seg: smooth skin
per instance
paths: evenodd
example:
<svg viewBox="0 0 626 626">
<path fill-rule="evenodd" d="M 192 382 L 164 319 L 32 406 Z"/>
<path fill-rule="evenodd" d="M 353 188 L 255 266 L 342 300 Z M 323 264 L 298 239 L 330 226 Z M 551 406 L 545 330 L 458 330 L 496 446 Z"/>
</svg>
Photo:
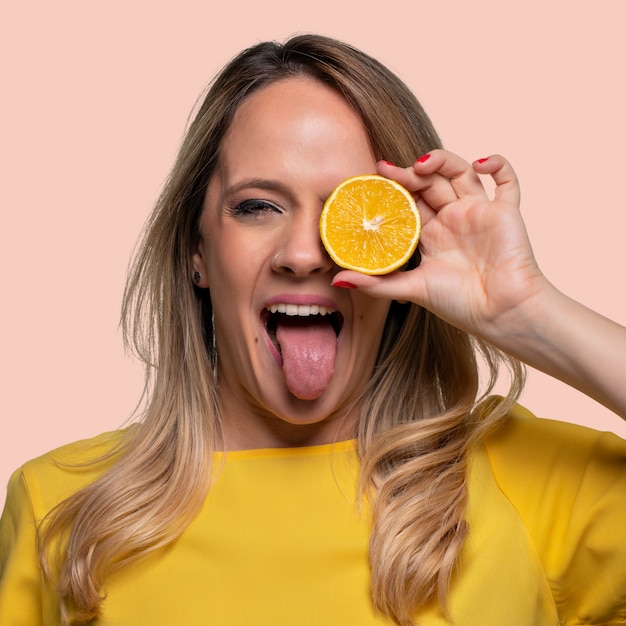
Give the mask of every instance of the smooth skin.
<svg viewBox="0 0 626 626">
<path fill-rule="evenodd" d="M 583 392 L 626 419 L 626 328 L 596 313 L 557 290 L 541 272 L 535 260 L 519 208 L 520 196 L 518 180 L 510 164 L 499 154 L 470 163 L 447 151 L 436 150 L 415 161 L 413 167 L 402 169 L 382 161 L 378 163 L 378 172 L 401 183 L 415 195 L 424 222 L 420 242 L 422 262 L 415 270 L 379 277 L 344 271 L 334 277 L 334 282 L 344 281 L 375 297 L 412 301 L 461 329 L 480 337 L 509 354 Z M 496 185 L 493 199 L 488 197 L 478 175 L 491 175 Z"/>
</svg>

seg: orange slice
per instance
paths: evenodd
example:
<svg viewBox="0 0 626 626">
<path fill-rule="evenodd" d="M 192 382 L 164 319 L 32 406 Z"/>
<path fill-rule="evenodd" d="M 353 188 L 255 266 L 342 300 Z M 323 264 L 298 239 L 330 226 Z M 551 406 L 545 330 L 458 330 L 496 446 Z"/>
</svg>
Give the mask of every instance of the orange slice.
<svg viewBox="0 0 626 626">
<path fill-rule="evenodd" d="M 372 275 L 390 273 L 406 264 L 416 249 L 421 229 L 420 215 L 413 198 L 409 191 L 396 182 L 378 175 L 362 175 L 345 180 L 333 191 L 324 204 L 320 220 L 320 235 L 324 246 L 335 263 L 344 268 Z"/>
</svg>

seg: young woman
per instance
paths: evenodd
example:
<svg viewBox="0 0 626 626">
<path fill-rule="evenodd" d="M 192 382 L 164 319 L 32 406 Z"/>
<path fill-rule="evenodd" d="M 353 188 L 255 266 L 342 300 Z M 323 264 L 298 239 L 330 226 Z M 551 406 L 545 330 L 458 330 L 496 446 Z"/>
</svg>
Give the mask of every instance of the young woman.
<svg viewBox="0 0 626 626">
<path fill-rule="evenodd" d="M 301 624 L 468 624 L 495 625 L 618 624 L 626 620 L 626 443 L 612 435 L 536 419 L 515 404 L 524 378 L 519 359 L 560 378 L 625 416 L 626 330 L 563 296 L 545 279 L 535 262 L 518 209 L 519 188 L 512 167 L 497 154 L 469 163 L 443 150 L 427 116 L 407 88 L 379 62 L 340 42 L 316 36 L 298 36 L 283 45 L 265 42 L 241 53 L 218 75 L 191 127 L 147 230 L 128 280 L 123 312 L 127 339 L 146 364 L 149 396 L 143 418 L 130 428 L 62 448 L 26 464 L 12 478 L 0 532 L 2 567 L 0 621 L 3 625 L 89 623 L 101 625 Z M 378 278 L 342 271 L 331 262 L 320 241 L 318 223 L 323 201 L 348 176 L 376 172 L 399 181 L 415 195 L 424 223 L 419 251 L 406 270 Z M 508 367 L 512 384 L 506 398 L 489 397 L 500 363 Z M 478 175 L 491 175 L 497 184 L 494 199 L 488 199 Z M 491 378 L 481 387 L 478 361 L 486 361 Z"/>
</svg>

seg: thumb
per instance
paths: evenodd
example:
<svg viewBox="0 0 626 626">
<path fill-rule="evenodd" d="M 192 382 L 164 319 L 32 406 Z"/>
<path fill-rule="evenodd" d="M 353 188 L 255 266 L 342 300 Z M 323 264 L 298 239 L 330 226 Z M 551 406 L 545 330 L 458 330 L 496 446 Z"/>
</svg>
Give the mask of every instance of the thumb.
<svg viewBox="0 0 626 626">
<path fill-rule="evenodd" d="M 417 290 L 420 280 L 418 268 L 405 272 L 397 271 L 387 275 L 368 275 L 349 270 L 340 271 L 333 277 L 332 286 L 339 288 L 357 289 L 361 292 L 373 297 L 390 300 L 411 301 L 419 304 Z"/>
</svg>

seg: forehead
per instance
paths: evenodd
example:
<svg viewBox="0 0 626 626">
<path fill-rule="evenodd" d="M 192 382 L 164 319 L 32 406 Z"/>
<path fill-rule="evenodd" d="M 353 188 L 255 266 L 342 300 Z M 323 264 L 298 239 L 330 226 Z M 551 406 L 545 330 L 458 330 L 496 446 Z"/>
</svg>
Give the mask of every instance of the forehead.
<svg viewBox="0 0 626 626">
<path fill-rule="evenodd" d="M 372 151 L 368 134 L 361 119 L 344 97 L 335 90 L 314 79 L 307 77 L 295 77 L 281 80 L 260 89 L 246 98 L 237 110 L 221 149 L 222 165 L 243 166 L 248 161 L 270 161 L 280 158 L 320 158 L 322 151 L 332 158 L 333 153 L 341 153 L 345 157 L 367 154 L 371 159 Z"/>
</svg>

